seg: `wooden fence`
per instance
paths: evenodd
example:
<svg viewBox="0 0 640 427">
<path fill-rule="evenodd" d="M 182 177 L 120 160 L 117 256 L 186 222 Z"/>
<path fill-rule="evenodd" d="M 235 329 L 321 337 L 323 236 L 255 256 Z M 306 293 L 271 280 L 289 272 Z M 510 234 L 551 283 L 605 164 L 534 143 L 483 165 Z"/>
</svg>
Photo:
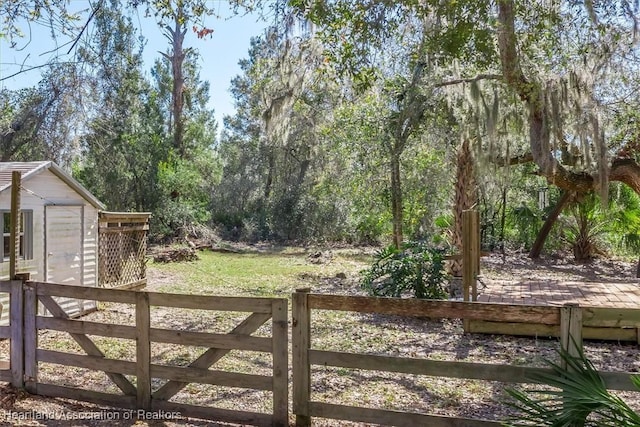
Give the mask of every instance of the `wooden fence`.
<svg viewBox="0 0 640 427">
<path fill-rule="evenodd" d="M 171 412 L 193 417 L 255 425 L 288 425 L 288 335 L 286 299 L 201 296 L 84 287 L 33 282 L 10 281 L 0 283 L 0 292 L 10 292 L 10 326 L 0 327 L 0 337 L 10 338 L 10 369 L 0 370 L 0 379 L 39 395 L 69 398 L 128 409 Z M 271 391 L 273 396 L 273 414 L 268 414 L 168 402 L 171 398 L 190 382 Z M 251 312 L 251 314 L 228 334 L 220 334 L 152 328 L 150 324 L 150 306 L 223 311 Z M 98 323 L 69 318 L 52 297 L 69 297 L 135 305 L 135 326 Z M 122 394 L 107 393 L 45 383 L 38 379 L 38 362 L 103 371 L 120 390 Z M 273 368 L 271 376 L 226 372 L 209 368 L 233 349 L 271 353 Z M 206 351 L 185 368 L 151 363 L 151 342 L 207 347 Z M 136 362 L 107 358 L 88 335 L 136 340 Z M 38 348 L 38 330 L 67 331 L 87 355 Z M 259 337 L 251 335 L 271 318 L 272 337 Z M 49 317 L 37 316 L 38 301 L 53 315 Z M 168 379 L 166 383 L 156 390 L 152 390 L 152 378 Z M 136 377 L 135 386 L 125 375 Z"/>
<path fill-rule="evenodd" d="M 293 349 L 293 411 L 296 415 L 296 425 L 309 426 L 313 417 L 318 417 L 368 423 L 411 426 L 416 425 L 442 426 L 463 425 L 469 427 L 500 426 L 501 422 L 462 418 L 332 404 L 311 400 L 311 365 L 414 374 L 440 377 L 473 379 L 511 383 L 529 383 L 532 374 L 551 370 L 540 368 L 467 362 L 432 360 L 316 350 L 311 348 L 311 314 L 313 309 L 347 311 L 402 316 L 512 322 L 532 322 L 541 323 L 560 330 L 561 345 L 571 353 L 576 353 L 569 336 L 582 346 L 582 327 L 591 323 L 616 325 L 621 326 L 635 324 L 640 320 L 640 310 L 583 309 L 575 305 L 560 307 L 495 304 L 471 302 L 437 301 L 310 294 L 308 289 L 301 289 L 293 295 L 292 345 Z M 634 373 L 620 372 L 600 372 L 609 389 L 637 391 L 629 377 Z"/>
</svg>

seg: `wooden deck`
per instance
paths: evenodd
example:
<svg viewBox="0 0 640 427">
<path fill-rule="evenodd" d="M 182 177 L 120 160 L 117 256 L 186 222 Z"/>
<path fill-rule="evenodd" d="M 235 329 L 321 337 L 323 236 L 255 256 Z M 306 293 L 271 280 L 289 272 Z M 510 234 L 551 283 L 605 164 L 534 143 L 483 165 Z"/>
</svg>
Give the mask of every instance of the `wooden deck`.
<svg viewBox="0 0 640 427">
<path fill-rule="evenodd" d="M 478 302 L 537 305 L 561 306 L 567 303 L 576 303 L 585 308 L 640 309 L 640 284 L 625 282 L 612 283 L 608 282 L 546 280 L 511 280 L 487 279 L 478 284 Z M 527 336 L 555 336 L 559 336 L 559 329 L 555 326 L 551 327 L 545 324 L 504 322 L 493 322 L 472 320 L 466 323 L 465 331 L 473 333 Z M 604 323 L 596 324 L 591 325 L 582 329 L 583 338 L 589 339 L 640 342 L 640 322 L 634 327 L 628 324 L 622 327 Z M 633 323 L 633 319 L 637 319 L 636 315 L 631 314 L 632 319 L 627 319 Z M 628 311 L 624 316 L 629 316 Z"/>
<path fill-rule="evenodd" d="M 569 302 L 577 303 L 582 306 L 603 307 L 640 308 L 640 283 L 608 283 L 576 281 L 542 280 L 527 280 L 511 281 L 495 280 L 484 280 L 478 284 L 478 301 L 517 304 L 546 305 L 562 305 Z"/>
</svg>

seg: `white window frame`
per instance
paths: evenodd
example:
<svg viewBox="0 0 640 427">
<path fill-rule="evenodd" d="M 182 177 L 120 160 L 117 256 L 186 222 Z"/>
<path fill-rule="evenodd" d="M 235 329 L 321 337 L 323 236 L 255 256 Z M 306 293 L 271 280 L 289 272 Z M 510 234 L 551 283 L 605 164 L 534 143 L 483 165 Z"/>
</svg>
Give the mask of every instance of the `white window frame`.
<svg viewBox="0 0 640 427">
<path fill-rule="evenodd" d="M 21 210 L 21 230 L 19 236 L 21 240 L 21 252 L 19 258 L 25 260 L 33 259 L 33 210 Z M 6 214 L 10 214 L 10 210 L 0 210 L 0 228 L 3 232 L 3 243 L 0 247 L 0 262 L 9 262 L 10 253 L 5 253 L 4 246 L 4 239 L 10 237 L 10 232 L 5 233 L 4 220 Z"/>
</svg>

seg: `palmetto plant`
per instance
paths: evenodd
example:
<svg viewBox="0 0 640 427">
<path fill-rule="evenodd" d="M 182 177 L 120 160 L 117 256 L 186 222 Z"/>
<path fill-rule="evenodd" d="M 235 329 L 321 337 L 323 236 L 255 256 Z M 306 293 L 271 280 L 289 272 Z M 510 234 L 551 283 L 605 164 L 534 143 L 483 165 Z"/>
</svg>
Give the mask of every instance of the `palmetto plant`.
<svg viewBox="0 0 640 427">
<path fill-rule="evenodd" d="M 362 279 L 361 286 L 374 296 L 399 297 L 412 293 L 415 298 L 430 299 L 444 299 L 447 295 L 445 288 L 447 281 L 444 259 L 444 251 L 422 242 L 405 242 L 400 250 L 392 246 L 382 249 L 375 254 L 373 266 L 362 272 Z"/>
<path fill-rule="evenodd" d="M 581 349 L 576 357 L 565 350 L 559 350 L 561 363 L 547 362 L 551 371 L 530 376 L 532 380 L 553 387 L 523 391 L 512 389 L 505 390 L 513 398 L 505 403 L 518 411 L 518 415 L 504 423 L 508 426 L 538 426 L 571 427 L 603 426 L 620 427 L 640 426 L 640 415 L 635 412 L 619 397 L 609 392 L 602 378 Z M 640 389 L 640 376 L 632 375 L 631 379 L 635 386 Z"/>
<path fill-rule="evenodd" d="M 599 199 L 595 193 L 590 193 L 582 198 L 573 202 L 570 208 L 571 216 L 569 221 L 564 221 L 563 228 L 565 237 L 572 247 L 575 259 L 578 261 L 583 261 L 592 258 L 601 250 L 600 245 L 600 238 L 610 227 L 606 212 L 603 208 Z"/>
</svg>

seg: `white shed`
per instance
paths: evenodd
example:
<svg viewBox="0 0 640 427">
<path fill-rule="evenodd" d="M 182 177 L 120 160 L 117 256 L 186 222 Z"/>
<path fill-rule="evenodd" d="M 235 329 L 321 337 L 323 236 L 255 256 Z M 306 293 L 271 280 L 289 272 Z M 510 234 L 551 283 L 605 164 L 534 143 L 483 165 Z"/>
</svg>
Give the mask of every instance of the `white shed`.
<svg viewBox="0 0 640 427">
<path fill-rule="evenodd" d="M 5 280 L 9 279 L 9 270 L 11 179 L 13 171 L 20 171 L 22 176 L 20 205 L 22 224 L 20 234 L 20 249 L 17 273 L 30 273 L 31 280 L 96 287 L 98 283 L 98 213 L 105 206 L 84 187 L 53 162 L 47 161 L 38 162 L 10 162 L 0 163 L 0 228 L 3 232 L 3 243 L 0 247 L 0 279 Z M 85 301 L 61 298 L 57 300 L 71 317 L 96 309 L 95 301 Z M 0 294 L 0 303 L 7 307 L 8 299 L 7 294 Z M 0 323 L 5 323 L 8 310 L 4 310 Z"/>
</svg>

